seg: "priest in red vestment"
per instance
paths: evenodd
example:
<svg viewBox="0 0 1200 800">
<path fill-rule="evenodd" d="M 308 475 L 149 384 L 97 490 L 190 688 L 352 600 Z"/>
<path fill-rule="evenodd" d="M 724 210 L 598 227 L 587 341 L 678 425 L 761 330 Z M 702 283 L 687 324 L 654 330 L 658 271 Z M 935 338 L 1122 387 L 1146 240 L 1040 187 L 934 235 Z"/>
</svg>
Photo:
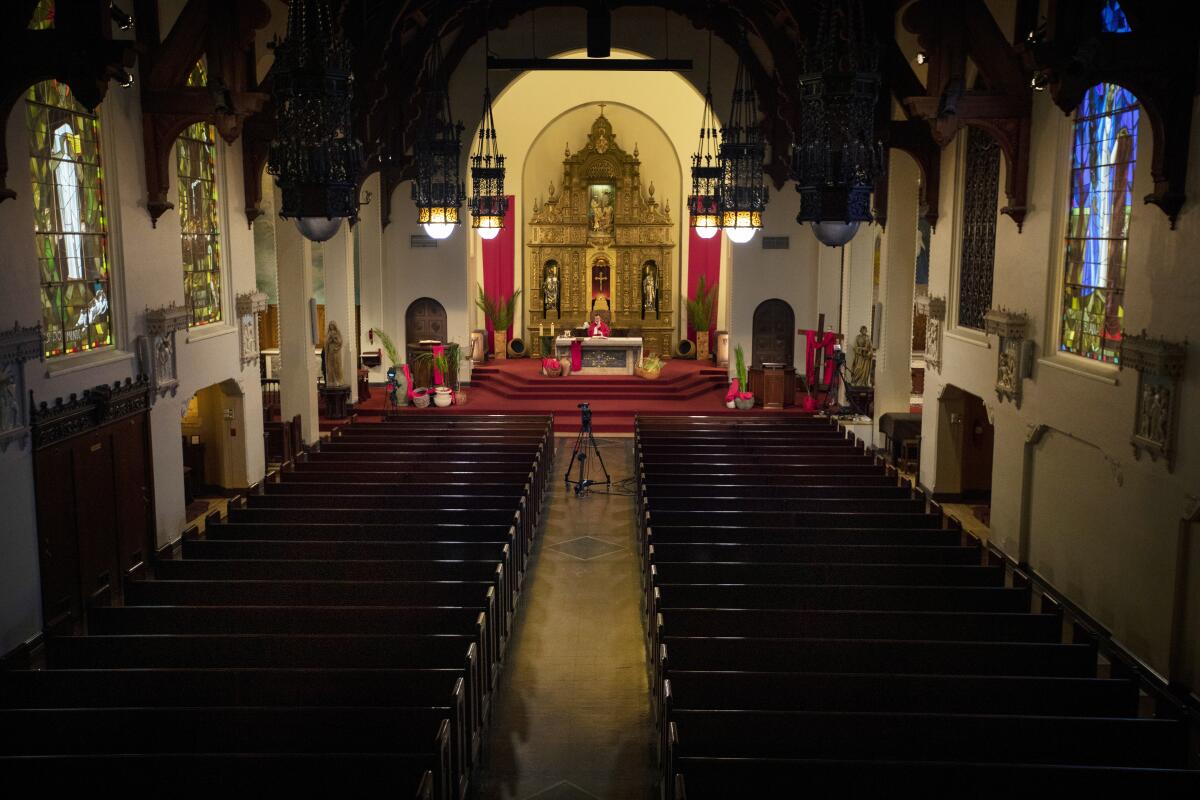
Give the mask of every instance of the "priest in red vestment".
<svg viewBox="0 0 1200 800">
<path fill-rule="evenodd" d="M 610 328 L 603 321 L 599 313 L 597 313 L 589 324 L 587 330 L 589 337 L 608 337 L 610 334 Z"/>
</svg>

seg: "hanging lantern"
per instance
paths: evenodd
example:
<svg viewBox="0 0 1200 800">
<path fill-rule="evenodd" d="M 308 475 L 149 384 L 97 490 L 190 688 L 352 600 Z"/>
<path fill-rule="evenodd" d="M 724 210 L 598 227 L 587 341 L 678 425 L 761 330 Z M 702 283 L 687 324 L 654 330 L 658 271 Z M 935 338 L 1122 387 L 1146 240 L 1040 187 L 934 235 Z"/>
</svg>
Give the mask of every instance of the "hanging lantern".
<svg viewBox="0 0 1200 800">
<path fill-rule="evenodd" d="M 435 39 L 431 57 L 426 101 L 418 133 L 413 148 L 417 175 L 412 186 L 412 198 L 418 210 L 418 223 L 422 225 L 428 235 L 435 239 L 446 239 L 460 222 L 460 210 L 465 192 L 465 187 L 459 176 L 462 124 L 452 120 L 447 80 L 443 70 L 440 42 Z"/>
<path fill-rule="evenodd" d="M 768 199 L 768 191 L 763 178 L 764 143 L 758 121 L 756 94 L 746 65 L 747 45 L 743 39 L 739 55 L 730 115 L 722 134 L 719 155 L 720 181 L 718 187 L 718 204 L 721 214 L 721 225 L 733 243 L 748 243 L 762 226 L 762 214 Z"/>
<path fill-rule="evenodd" d="M 470 205 L 473 229 L 485 240 L 494 239 L 503 227 L 508 205 L 508 201 L 504 191 L 505 158 L 498 150 L 490 87 L 485 86 L 482 119 L 476 148 L 471 158 L 471 172 L 472 194 Z"/>
<path fill-rule="evenodd" d="M 357 221 L 359 176 L 363 163 L 362 145 L 351 133 L 352 73 L 350 69 L 350 49 L 344 37 L 335 32 L 327 0 L 293 0 L 289 7 L 286 39 L 275 47 L 275 62 L 271 72 L 271 93 L 275 110 L 275 136 L 270 145 L 267 170 L 274 176 L 281 192 L 280 217 L 294 219 L 302 235 L 313 241 L 326 241 L 338 231 L 342 218 Z"/>
<path fill-rule="evenodd" d="M 803 73 L 799 80 L 800 95 L 799 134 L 792 151 L 792 176 L 802 200 L 797 222 L 810 222 L 819 241 L 833 247 L 843 246 L 854 236 L 862 222 L 871 222 L 870 197 L 881 160 L 874 127 L 876 103 L 880 84 L 877 46 L 868 33 L 861 0 L 821 0 L 815 32 L 802 53 Z"/>
<path fill-rule="evenodd" d="M 718 124 L 713 107 L 711 88 L 711 31 L 709 37 L 709 82 L 705 94 L 705 104 L 701 123 L 698 150 L 693 154 L 691 171 L 692 189 L 688 202 L 690 214 L 690 225 L 701 239 L 711 239 L 720 231 L 721 217 L 718 199 L 718 191 L 722 172 L 719 160 Z"/>
</svg>

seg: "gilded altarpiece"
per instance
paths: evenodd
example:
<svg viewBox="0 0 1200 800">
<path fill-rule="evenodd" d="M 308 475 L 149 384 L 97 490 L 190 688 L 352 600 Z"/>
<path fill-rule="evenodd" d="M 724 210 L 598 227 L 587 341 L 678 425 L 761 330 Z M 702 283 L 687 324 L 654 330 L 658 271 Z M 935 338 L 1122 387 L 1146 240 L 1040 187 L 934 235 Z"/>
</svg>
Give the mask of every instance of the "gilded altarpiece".
<svg viewBox="0 0 1200 800">
<path fill-rule="evenodd" d="M 676 285 L 676 236 L 669 205 L 657 202 L 653 182 L 643 187 L 637 148 L 630 155 L 617 144 L 610 120 L 602 112 L 593 123 L 585 145 L 576 152 L 565 152 L 560 190 L 551 182 L 546 200 L 536 202 L 527 226 L 526 286 L 530 289 L 526 330 L 535 331 L 541 326 L 558 330 L 580 327 L 597 311 L 613 328 L 643 337 L 645 352 L 670 356 L 675 332 L 673 289 Z M 651 261 L 658 265 L 658 310 L 643 315 L 643 265 Z M 540 355 L 540 339 L 532 335 L 534 353 Z M 547 263 L 554 262 L 558 270 L 547 270 Z M 547 284 L 547 274 L 555 277 Z"/>
</svg>

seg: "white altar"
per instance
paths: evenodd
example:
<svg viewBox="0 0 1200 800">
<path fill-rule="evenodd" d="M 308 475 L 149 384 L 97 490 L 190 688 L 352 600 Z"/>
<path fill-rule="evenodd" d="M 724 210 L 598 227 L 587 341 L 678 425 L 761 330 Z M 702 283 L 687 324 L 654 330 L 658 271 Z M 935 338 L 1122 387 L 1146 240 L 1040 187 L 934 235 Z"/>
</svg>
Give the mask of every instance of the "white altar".
<svg viewBox="0 0 1200 800">
<path fill-rule="evenodd" d="M 641 361 L 643 353 L 643 339 L 639 337 L 588 337 L 584 338 L 559 336 L 555 341 L 556 354 L 559 358 L 570 357 L 572 343 L 578 340 L 581 344 L 582 374 L 613 375 L 633 375 L 635 366 Z"/>
</svg>

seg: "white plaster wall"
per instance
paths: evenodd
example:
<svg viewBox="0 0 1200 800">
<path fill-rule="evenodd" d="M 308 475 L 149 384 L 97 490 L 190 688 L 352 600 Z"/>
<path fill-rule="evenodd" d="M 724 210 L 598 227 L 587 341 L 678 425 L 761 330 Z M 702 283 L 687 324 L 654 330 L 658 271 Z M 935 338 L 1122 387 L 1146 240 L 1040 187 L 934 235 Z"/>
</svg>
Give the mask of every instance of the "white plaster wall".
<svg viewBox="0 0 1200 800">
<path fill-rule="evenodd" d="M 730 316 L 730 376 L 735 374 L 734 348 L 741 344 L 748 365 L 752 357 L 752 327 L 754 311 L 763 300 L 778 298 L 788 302 L 793 309 L 797 330 L 816 327 L 818 312 L 818 264 L 822 247 L 808 230 L 797 225 L 795 217 L 799 210 L 799 196 L 790 185 L 779 191 L 773 190 L 763 218 L 763 230 L 745 245 L 728 244 L 731 277 Z M 761 244 L 761 236 L 790 235 L 790 248 L 778 250 L 763 250 Z M 794 360 L 798 370 L 802 372 L 804 363 L 804 340 L 794 334 Z M 826 313 L 828 321 L 836 321 L 840 296 L 836 296 Z"/>
<path fill-rule="evenodd" d="M 139 371 L 134 353 L 146 309 L 184 301 L 179 220 L 176 211 L 167 211 L 153 227 L 145 207 L 146 194 L 139 93 L 113 86 L 100 110 L 112 280 L 111 292 L 116 346 L 110 350 L 26 364 L 26 380 L 36 402 L 51 402 L 102 384 L 134 377 Z M 180 416 L 187 399 L 200 388 L 229 379 L 237 382 L 244 390 L 244 472 L 249 482 L 263 475 L 261 401 L 257 365 L 241 368 L 234 304 L 235 293 L 255 290 L 252 237 L 245 222 L 240 144 L 221 144 L 219 152 L 221 216 L 225 270 L 223 303 L 227 322 L 177 336 L 180 385 L 176 396 L 159 399 L 150 414 L 158 545 L 175 539 L 184 525 Z M 0 456 L 0 508 L 4 509 L 0 547 L 0 653 L 37 633 L 41 623 L 31 451 L 10 449 Z M 3 125 L 10 159 L 8 183 L 18 198 L 0 204 L 0 285 L 0 325 L 36 325 L 41 318 L 24 104 L 19 102 Z M 177 192 L 173 183 L 167 196 Z"/>
<path fill-rule="evenodd" d="M 1189 364 L 1182 387 L 1178 456 L 1173 474 L 1161 462 L 1135 461 L 1129 443 L 1135 414 L 1136 374 L 1056 352 L 1060 281 L 1070 159 L 1071 119 L 1053 105 L 1048 94 L 1034 93 L 1028 212 L 1022 233 L 1007 216 L 998 219 L 993 305 L 1028 313 L 1037 355 L 1020 410 L 995 398 L 996 339 L 954 325 L 961 216 L 961 136 L 942 153 L 941 219 L 931 241 L 930 293 L 947 297 L 951 323 L 943 343 L 943 372 L 927 371 L 921 481 L 932 490 L 952 490 L 938 461 L 937 435 L 949 435 L 939 416 L 938 394 L 950 384 L 983 397 L 996 424 L 991 525 L 994 539 L 1009 554 L 1022 559 L 1113 632 L 1114 636 L 1157 671 L 1167 674 L 1172 656 L 1171 630 L 1179 560 L 1197 561 L 1195 541 L 1177 550 L 1180 519 L 1194 510 L 1200 490 L 1200 426 L 1191 423 L 1200 402 L 1200 374 Z M 1125 306 L 1127 332 L 1147 331 L 1174 340 L 1200 338 L 1200 283 L 1194 275 L 1194 254 L 1200 246 L 1200 216 L 1194 199 L 1200 191 L 1200 139 L 1192 137 L 1187 188 L 1189 199 L 1174 231 L 1158 208 L 1134 202 L 1129 243 Z M 1181 667 L 1172 677 L 1195 689 L 1200 685 L 1199 576 L 1193 568 L 1189 585 L 1177 587 L 1191 615 L 1174 650 Z M 1133 197 L 1140 198 L 1151 192 L 1151 130 L 1142 114 Z M 1039 443 L 1026 446 L 1027 435 L 1044 426 L 1046 430 Z M 1005 205 L 1003 176 L 999 206 Z"/>
</svg>

